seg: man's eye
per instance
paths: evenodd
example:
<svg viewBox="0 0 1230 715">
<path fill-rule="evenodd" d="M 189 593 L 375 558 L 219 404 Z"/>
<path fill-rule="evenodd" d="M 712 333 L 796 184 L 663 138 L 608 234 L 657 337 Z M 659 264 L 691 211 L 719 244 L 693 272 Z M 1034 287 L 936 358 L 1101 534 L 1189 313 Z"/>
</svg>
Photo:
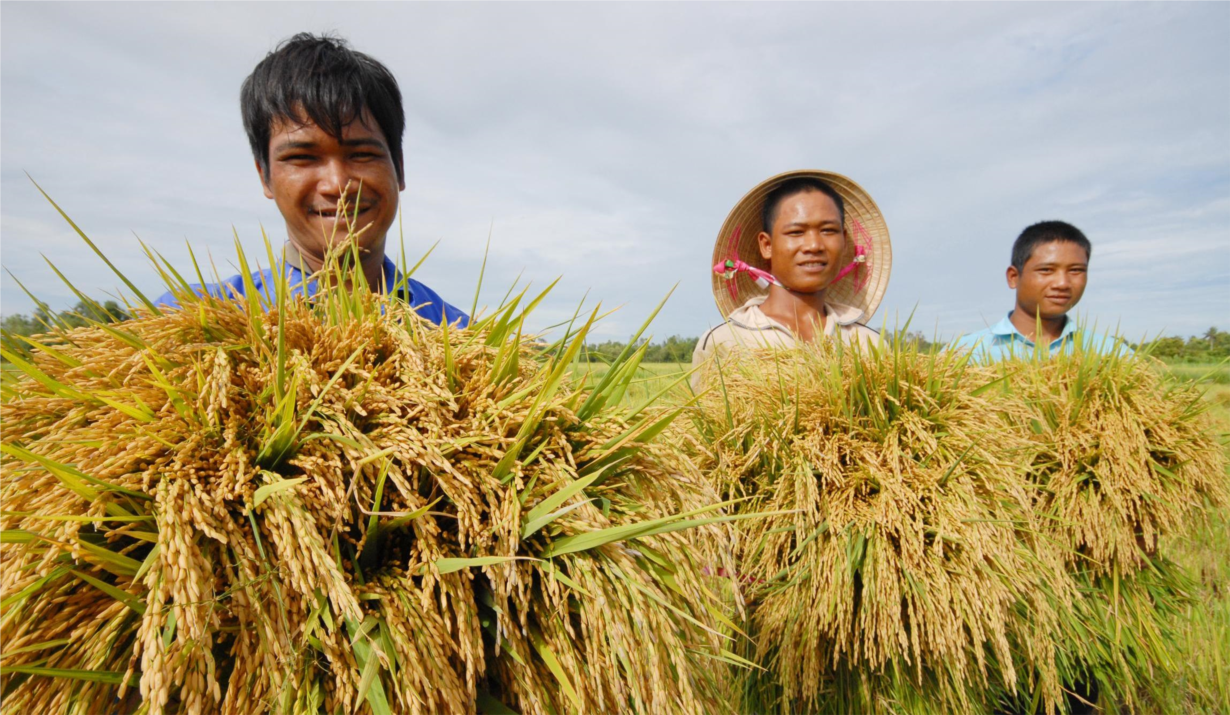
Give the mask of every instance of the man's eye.
<svg viewBox="0 0 1230 715">
<path fill-rule="evenodd" d="M 315 158 L 311 155 L 305 154 L 297 154 L 295 155 L 290 155 L 281 157 L 281 161 L 298 162 L 309 161 Z"/>
<path fill-rule="evenodd" d="M 358 153 L 352 154 L 352 158 L 363 161 L 368 161 L 379 158 L 381 155 L 371 152 L 356 152 Z"/>
</svg>

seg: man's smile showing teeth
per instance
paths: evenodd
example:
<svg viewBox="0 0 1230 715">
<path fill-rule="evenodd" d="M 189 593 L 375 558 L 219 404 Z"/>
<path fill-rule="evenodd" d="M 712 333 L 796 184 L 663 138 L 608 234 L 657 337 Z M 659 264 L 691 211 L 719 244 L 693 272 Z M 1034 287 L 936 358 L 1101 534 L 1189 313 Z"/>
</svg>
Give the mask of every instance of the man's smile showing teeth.
<svg viewBox="0 0 1230 715">
<path fill-rule="evenodd" d="M 310 214 L 320 217 L 330 219 L 336 218 L 337 212 L 336 208 L 332 208 L 328 209 L 309 209 Z M 360 207 L 358 211 L 359 215 L 363 214 L 369 210 L 372 205 L 370 205 Z M 355 215 L 353 208 L 347 211 L 347 215 Z"/>
</svg>

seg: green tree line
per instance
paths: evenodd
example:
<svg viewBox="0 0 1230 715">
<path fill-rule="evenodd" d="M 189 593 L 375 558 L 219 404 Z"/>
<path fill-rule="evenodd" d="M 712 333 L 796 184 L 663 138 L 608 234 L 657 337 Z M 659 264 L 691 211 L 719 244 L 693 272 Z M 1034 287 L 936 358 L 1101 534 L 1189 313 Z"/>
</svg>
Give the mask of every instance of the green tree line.
<svg viewBox="0 0 1230 715">
<path fill-rule="evenodd" d="M 21 355 L 27 355 L 31 347 L 20 339 L 48 332 L 52 326 L 57 325 L 70 329 L 88 325 L 91 321 L 108 323 L 129 320 L 130 316 L 115 300 L 109 300 L 102 304 L 80 301 L 71 309 L 58 312 L 48 310 L 45 306 L 41 306 L 32 315 L 18 314 L 7 316 L 0 320 L 0 340 L 5 350 Z"/>
<path fill-rule="evenodd" d="M 1146 344 L 1152 347 L 1152 354 L 1157 357 L 1169 360 L 1195 363 L 1219 361 L 1230 357 L 1230 332 L 1221 331 L 1211 326 L 1203 335 L 1185 338 L 1174 336 L 1157 338 Z"/>
</svg>

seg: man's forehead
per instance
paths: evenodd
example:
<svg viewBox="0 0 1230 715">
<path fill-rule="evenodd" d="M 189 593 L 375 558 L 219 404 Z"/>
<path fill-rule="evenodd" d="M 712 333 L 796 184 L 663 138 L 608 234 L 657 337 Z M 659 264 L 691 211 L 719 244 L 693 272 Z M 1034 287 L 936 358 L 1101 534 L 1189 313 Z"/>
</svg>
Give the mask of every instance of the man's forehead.
<svg viewBox="0 0 1230 715">
<path fill-rule="evenodd" d="M 836 205 L 831 198 L 821 192 L 809 191 L 789 196 L 782 200 L 778 207 L 776 223 L 786 225 L 808 223 L 815 223 L 829 221 L 838 222 L 840 215 Z"/>
<path fill-rule="evenodd" d="M 1060 263 L 1065 264 L 1088 264 L 1088 256 L 1083 248 L 1078 244 L 1068 241 L 1051 241 L 1036 245 L 1027 263 L 1040 265 Z"/>
<path fill-rule="evenodd" d="M 386 142 L 385 137 L 369 111 L 365 109 L 341 127 L 341 137 L 333 136 L 309 116 L 301 110 L 292 115 L 275 117 L 271 122 L 270 133 L 271 143 L 276 144 L 287 141 L 302 142 L 308 135 L 319 134 L 327 135 L 344 142 L 358 140 L 376 140 L 383 144 Z"/>
</svg>

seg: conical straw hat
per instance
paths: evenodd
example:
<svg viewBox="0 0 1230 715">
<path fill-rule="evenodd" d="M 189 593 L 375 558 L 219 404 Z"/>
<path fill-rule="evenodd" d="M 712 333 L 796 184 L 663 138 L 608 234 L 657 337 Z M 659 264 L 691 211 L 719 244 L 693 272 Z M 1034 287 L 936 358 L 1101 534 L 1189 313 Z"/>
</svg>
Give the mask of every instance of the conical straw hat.
<svg viewBox="0 0 1230 715">
<path fill-rule="evenodd" d="M 762 212 L 767 195 L 787 180 L 806 177 L 821 180 L 838 192 L 844 203 L 847 246 L 840 264 L 854 267 L 827 288 L 826 300 L 862 309 L 865 322 L 875 313 L 886 290 L 891 270 L 891 245 L 887 225 L 877 205 L 863 188 L 845 176 L 817 170 L 796 170 L 774 176 L 762 182 L 740 199 L 726 219 L 715 241 L 711 267 L 732 259 L 739 259 L 751 266 L 768 272 L 769 266 L 759 253 L 757 236 L 762 230 Z M 724 317 L 754 296 L 768 294 L 768 288 L 759 286 L 747 273 L 741 271 L 725 275 L 711 271 L 712 289 L 718 308 Z M 862 261 L 856 261 L 861 247 Z"/>
</svg>

